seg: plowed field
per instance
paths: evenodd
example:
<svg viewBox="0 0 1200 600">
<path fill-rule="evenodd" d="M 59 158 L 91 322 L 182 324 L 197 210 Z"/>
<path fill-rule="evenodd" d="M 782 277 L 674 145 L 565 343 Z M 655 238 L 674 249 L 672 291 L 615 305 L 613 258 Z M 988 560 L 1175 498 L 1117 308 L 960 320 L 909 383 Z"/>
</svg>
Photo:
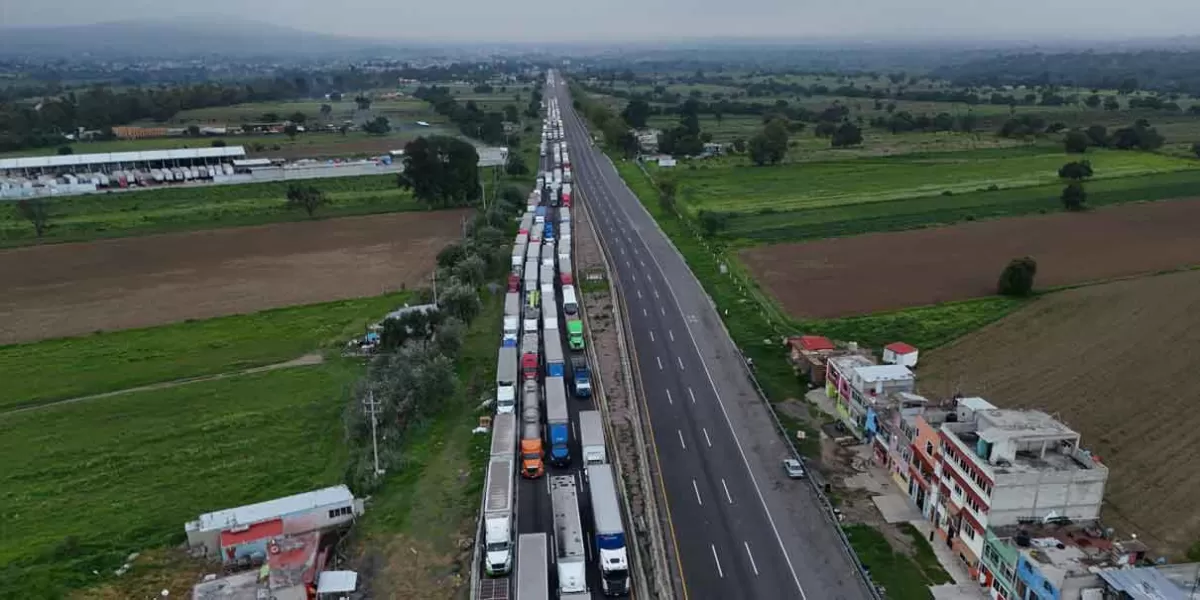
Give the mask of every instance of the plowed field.
<svg viewBox="0 0 1200 600">
<path fill-rule="evenodd" d="M 1136 533 L 1159 552 L 1179 555 L 1200 538 L 1200 515 L 1195 506 L 1200 494 L 1200 467 L 1193 450 L 1200 445 L 1200 412 L 1195 409 L 1200 393 L 1200 272 L 1190 271 L 1073 289 L 1041 298 L 1011 316 L 921 357 L 920 391 L 929 397 L 948 398 L 954 391 L 981 396 L 1004 408 L 1038 408 L 1055 415 L 1082 434 L 1082 443 L 1111 467 L 1103 519 L 1124 534 Z"/>
<path fill-rule="evenodd" d="M 797 318 L 821 318 L 855 315 L 992 295 L 1000 272 L 1011 258 L 1029 255 L 1038 261 L 1037 287 L 1044 288 L 1160 271 L 1200 263 L 1200 238 L 1195 227 L 1200 221 L 1200 200 L 1183 200 L 1119 206 L 1078 214 L 1060 213 L 1031 217 L 992 220 L 945 227 L 752 248 L 741 252 L 741 257 L 759 282 L 779 300 L 788 313 Z"/>
<path fill-rule="evenodd" d="M 0 251 L 0 278 L 5 292 L 0 296 L 0 344 L 86 334 L 96 331 L 152 326 L 181 320 L 207 318 L 271 308 L 373 295 L 423 283 L 432 270 L 437 252 L 459 236 L 463 211 L 442 211 L 425 213 L 404 213 L 108 240 L 90 243 L 49 245 Z"/>
</svg>

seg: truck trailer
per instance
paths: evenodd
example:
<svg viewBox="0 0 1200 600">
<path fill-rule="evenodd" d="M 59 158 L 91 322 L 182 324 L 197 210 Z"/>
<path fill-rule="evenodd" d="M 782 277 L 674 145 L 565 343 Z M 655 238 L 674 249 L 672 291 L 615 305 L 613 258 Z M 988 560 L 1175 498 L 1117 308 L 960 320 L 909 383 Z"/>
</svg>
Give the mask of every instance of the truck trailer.
<svg viewBox="0 0 1200 600">
<path fill-rule="evenodd" d="M 547 335 L 545 341 L 543 354 L 545 363 L 545 373 L 547 377 L 565 377 L 565 364 L 561 341 L 557 335 Z"/>
<path fill-rule="evenodd" d="M 585 466 L 600 464 L 608 464 L 604 433 L 600 411 L 579 411 L 579 427 L 582 459 Z"/>
<path fill-rule="evenodd" d="M 544 474 L 544 468 L 543 459 L 544 455 L 542 431 L 540 399 L 538 383 L 532 380 L 526 380 L 523 387 L 521 411 L 521 429 L 520 448 L 522 476 L 526 478 L 538 478 Z"/>
<path fill-rule="evenodd" d="M 550 481 L 556 556 L 556 567 L 558 578 L 560 599 L 570 594 L 586 594 L 588 590 L 586 579 L 586 548 L 580 515 L 577 491 L 574 478 L 570 476 L 553 476 Z"/>
<path fill-rule="evenodd" d="M 526 380 L 535 380 L 538 375 L 539 355 L 539 336 L 536 332 L 524 334 L 520 347 L 521 355 L 520 361 L 522 378 Z"/>
<path fill-rule="evenodd" d="M 491 458 L 504 457 L 512 458 L 516 449 L 518 429 L 517 424 L 518 415 L 514 413 L 498 414 L 493 420 L 490 453 Z"/>
<path fill-rule="evenodd" d="M 566 398 L 564 381 L 562 377 L 544 377 L 544 395 L 546 407 L 546 419 L 550 449 L 550 462 L 561 467 L 570 464 L 570 458 L 568 442 L 570 425 Z"/>
<path fill-rule="evenodd" d="M 500 576 L 510 572 L 513 561 L 513 487 L 513 459 L 509 457 L 491 458 L 488 467 L 484 495 L 485 571 L 489 576 Z"/>
<path fill-rule="evenodd" d="M 515 399 L 517 380 L 517 347 L 501 347 L 499 350 L 496 380 L 496 409 L 499 414 L 515 412 Z"/>
<path fill-rule="evenodd" d="M 518 560 L 516 582 L 516 600 L 546 600 L 550 598 L 548 563 L 548 545 L 546 533 L 529 533 L 518 536 L 517 548 Z"/>
<path fill-rule="evenodd" d="M 596 552 L 601 578 L 602 591 L 608 596 L 625 595 L 629 593 L 629 569 L 624 532 L 615 480 L 610 464 L 587 466 L 587 473 L 595 535 Z"/>
</svg>

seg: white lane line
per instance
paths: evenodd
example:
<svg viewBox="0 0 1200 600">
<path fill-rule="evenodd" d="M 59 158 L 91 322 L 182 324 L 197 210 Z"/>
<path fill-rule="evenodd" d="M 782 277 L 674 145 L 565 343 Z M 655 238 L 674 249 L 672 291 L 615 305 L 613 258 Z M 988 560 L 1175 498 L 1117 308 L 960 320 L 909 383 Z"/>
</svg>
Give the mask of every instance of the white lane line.
<svg viewBox="0 0 1200 600">
<path fill-rule="evenodd" d="M 643 299 L 641 298 L 643 297 L 641 292 L 640 289 L 639 290 L 635 290 L 639 299 Z"/>
<path fill-rule="evenodd" d="M 722 477 L 721 481 L 727 500 L 729 504 L 733 504 L 733 501 L 726 483 Z"/>
<path fill-rule="evenodd" d="M 667 390 L 665 390 L 668 403 L 673 405 L 673 400 L 670 392 L 668 388 Z"/>
<path fill-rule="evenodd" d="M 758 570 L 749 546 L 747 542 L 744 541 L 744 545 L 752 567 L 756 576 L 760 574 Z"/>
<path fill-rule="evenodd" d="M 655 287 L 653 290 L 653 291 L 655 298 L 658 299 L 660 298 L 659 293 Z"/>
<path fill-rule="evenodd" d="M 668 332 L 670 341 L 673 342 L 675 341 L 673 333 L 673 332 L 674 331 L 669 329 Z"/>
<path fill-rule="evenodd" d="M 649 334 L 650 338 L 653 343 L 655 341 L 655 337 L 653 331 L 651 330 L 650 329 Z"/>
<path fill-rule="evenodd" d="M 631 263 L 627 260 L 626 259 L 625 263 L 627 267 L 627 268 L 631 269 L 632 268 Z"/>
<path fill-rule="evenodd" d="M 711 448 L 712 446 L 711 440 L 708 433 L 707 432 L 706 428 L 702 428 L 702 430 L 708 446 L 709 447 Z M 576 437 L 578 440 L 578 436 L 576 433 Z"/>
<path fill-rule="evenodd" d="M 693 487 L 696 497 L 698 504 L 702 506 L 703 504 L 698 488 L 697 481 L 693 478 Z"/>
<path fill-rule="evenodd" d="M 646 308 L 643 308 L 643 314 L 648 317 L 648 313 Z"/>
<path fill-rule="evenodd" d="M 639 262 L 642 267 L 645 268 L 646 266 L 643 260 L 639 259 Z M 648 278 L 649 278 L 648 274 L 647 277 Z M 635 252 L 636 254 L 636 249 Z"/>
<path fill-rule="evenodd" d="M 665 316 L 665 307 L 664 307 L 660 305 L 660 311 L 663 316 Z"/>
<path fill-rule="evenodd" d="M 723 570 L 720 562 L 714 545 L 710 544 L 710 549 L 711 547 L 713 557 L 716 565 L 719 577 L 722 578 L 724 577 Z"/>
<path fill-rule="evenodd" d="M 662 364 L 661 358 L 656 356 L 656 360 L 660 371 L 663 370 L 663 362 Z"/>
<path fill-rule="evenodd" d="M 686 451 L 687 447 L 683 437 L 682 434 L 681 430 L 677 430 L 678 437 L 682 447 Z"/>
<path fill-rule="evenodd" d="M 692 403 L 695 404 L 696 401 L 694 393 L 691 387 L 688 387 L 688 392 Z"/>
<path fill-rule="evenodd" d="M 681 358 L 677 356 L 677 360 L 679 365 L 680 370 L 685 370 L 685 368 Z"/>
</svg>

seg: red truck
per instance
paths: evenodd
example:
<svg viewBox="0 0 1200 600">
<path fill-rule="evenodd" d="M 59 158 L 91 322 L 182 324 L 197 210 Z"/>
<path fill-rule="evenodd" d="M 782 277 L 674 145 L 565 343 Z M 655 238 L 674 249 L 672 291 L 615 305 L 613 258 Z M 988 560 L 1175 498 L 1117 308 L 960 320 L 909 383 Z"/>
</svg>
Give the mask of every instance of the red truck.
<svg viewBox="0 0 1200 600">
<path fill-rule="evenodd" d="M 534 380 L 538 377 L 540 360 L 539 355 L 539 348 L 540 340 L 537 333 L 526 333 L 523 337 L 520 347 L 521 355 L 520 361 L 522 376 L 525 380 Z"/>
<path fill-rule="evenodd" d="M 520 288 L 521 280 L 519 276 L 514 273 L 510 273 L 508 277 L 507 284 L 507 292 L 519 292 Z"/>
</svg>

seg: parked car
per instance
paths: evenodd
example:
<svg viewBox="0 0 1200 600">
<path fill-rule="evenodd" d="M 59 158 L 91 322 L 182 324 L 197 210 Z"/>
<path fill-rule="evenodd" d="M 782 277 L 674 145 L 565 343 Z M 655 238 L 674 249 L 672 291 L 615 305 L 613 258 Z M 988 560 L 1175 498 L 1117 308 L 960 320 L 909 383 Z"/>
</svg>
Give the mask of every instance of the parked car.
<svg viewBox="0 0 1200 600">
<path fill-rule="evenodd" d="M 792 479 L 799 479 L 804 477 L 805 475 L 803 467 L 799 461 L 793 458 L 787 458 L 782 461 L 783 468 L 788 477 Z"/>
</svg>

